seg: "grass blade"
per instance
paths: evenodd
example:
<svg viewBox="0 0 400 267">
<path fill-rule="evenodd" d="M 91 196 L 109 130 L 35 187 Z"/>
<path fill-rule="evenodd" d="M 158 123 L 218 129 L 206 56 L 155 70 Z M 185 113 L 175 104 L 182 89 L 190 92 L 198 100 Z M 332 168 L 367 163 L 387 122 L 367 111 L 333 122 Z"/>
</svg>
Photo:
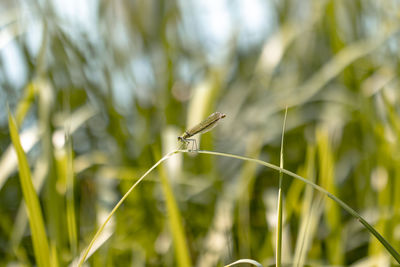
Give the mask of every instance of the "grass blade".
<svg viewBox="0 0 400 267">
<path fill-rule="evenodd" d="M 338 191 L 335 181 L 335 169 L 333 148 L 332 148 L 328 130 L 322 127 L 321 127 L 316 130 L 316 136 L 318 153 L 319 171 L 319 184 L 331 193 L 336 195 Z M 341 216 L 339 208 L 332 202 L 325 202 L 324 215 L 327 228 L 329 233 L 326 239 L 327 250 L 329 251 L 328 257 L 330 264 L 339 265 L 344 265 L 344 253 L 343 249 L 344 245 L 344 239 L 341 228 Z"/>
<path fill-rule="evenodd" d="M 66 213 L 66 220 L 69 244 L 72 256 L 76 258 L 77 250 L 77 246 L 78 242 L 77 235 L 76 214 L 74 200 L 74 182 L 73 159 L 72 140 L 70 135 L 66 131 L 65 138 L 66 141 L 64 147 L 56 147 L 55 152 L 56 167 L 58 178 L 57 187 L 59 191 L 65 197 Z"/>
<path fill-rule="evenodd" d="M 241 259 L 239 260 L 234 262 L 230 264 L 224 266 L 224 267 L 228 267 L 236 265 L 240 263 L 244 263 L 251 264 L 258 267 L 262 267 L 262 265 L 258 262 L 254 260 L 250 259 Z"/>
<path fill-rule="evenodd" d="M 299 231 L 297 237 L 295 250 L 294 255 L 293 266 L 304 266 L 306 261 L 308 252 L 311 246 L 312 241 L 315 236 L 316 229 L 322 213 L 323 195 L 318 193 L 314 198 L 314 189 L 310 187 L 306 187 L 304 191 L 303 199 L 302 204 L 300 215 L 300 222 Z M 306 156 L 305 166 L 299 172 L 310 180 L 315 182 L 315 160 L 316 150 L 315 146 L 311 146 L 309 145 L 307 149 Z"/>
<path fill-rule="evenodd" d="M 34 84 L 35 83 L 31 82 L 24 88 L 24 92 L 23 97 L 19 102 L 17 107 L 16 116 L 17 125 L 21 125 L 32 104 L 34 101 L 36 93 L 36 89 Z"/>
<path fill-rule="evenodd" d="M 20 182 L 24 199 L 26 204 L 27 212 L 30 226 L 35 257 L 38 267 L 50 267 L 50 254 L 42 213 L 40 206 L 38 195 L 37 195 L 32 183 L 31 174 L 25 153 L 22 148 L 15 119 L 12 116 L 10 112 L 8 112 L 9 129 L 12 141 L 17 155 L 19 171 Z"/>
<path fill-rule="evenodd" d="M 74 178 L 75 180 L 73 169 L 73 153 L 71 136 L 67 134 L 67 144 L 66 148 L 67 152 L 67 157 L 66 176 L 67 182 L 66 203 L 67 215 L 66 213 L 67 218 L 68 232 L 69 240 L 71 248 L 71 252 L 75 258 L 77 252 L 78 236 L 78 232 L 76 222 L 74 196 Z"/>
<path fill-rule="evenodd" d="M 282 216 L 283 218 L 282 211 L 283 200 L 282 193 L 282 185 L 283 175 L 282 171 L 279 171 L 279 179 L 278 200 L 278 208 L 277 206 L 278 211 L 276 237 L 276 266 L 279 267 L 281 266 L 282 248 Z M 283 168 L 283 151 L 284 135 L 286 124 L 287 112 L 287 108 L 286 106 L 283 125 L 282 132 L 281 144 L 280 157 L 280 168 Z"/>
</svg>

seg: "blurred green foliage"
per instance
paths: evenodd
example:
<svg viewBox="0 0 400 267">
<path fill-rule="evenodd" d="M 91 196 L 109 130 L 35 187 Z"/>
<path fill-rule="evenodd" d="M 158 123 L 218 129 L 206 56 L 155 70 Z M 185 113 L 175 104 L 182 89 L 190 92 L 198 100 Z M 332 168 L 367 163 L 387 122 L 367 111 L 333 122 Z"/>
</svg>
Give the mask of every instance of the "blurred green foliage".
<svg viewBox="0 0 400 267">
<path fill-rule="evenodd" d="M 0 245 L 0 266 L 15 264 L 22 266 L 37 264 L 19 177 L 17 158 L 13 152 L 7 117 L 7 104 L 15 116 L 41 206 L 50 249 L 49 258 L 53 266 L 64 266 L 75 263 L 113 207 L 137 179 L 163 155 L 177 147 L 177 138 L 184 130 L 215 111 L 226 113 L 226 117 L 214 131 L 201 136 L 200 148 L 255 157 L 279 165 L 281 132 L 285 107 L 289 107 L 284 146 L 284 167 L 312 180 L 340 198 L 364 217 L 399 251 L 400 243 L 400 129 L 399 49 L 400 7 L 398 1 L 345 0 L 267 1 L 58 1 L 5 1 L 0 4 Z M 88 260 L 88 266 L 220 266 L 242 258 L 254 259 L 266 266 L 274 264 L 278 173 L 251 163 L 199 154 L 178 156 L 168 160 L 158 172 L 153 172 L 133 191 L 113 217 L 103 233 L 99 248 Z M 300 182 L 283 176 L 284 214 L 282 264 L 337 265 L 358 264 L 388 266 L 394 262 L 390 255 L 358 222 L 334 203 Z"/>
</svg>

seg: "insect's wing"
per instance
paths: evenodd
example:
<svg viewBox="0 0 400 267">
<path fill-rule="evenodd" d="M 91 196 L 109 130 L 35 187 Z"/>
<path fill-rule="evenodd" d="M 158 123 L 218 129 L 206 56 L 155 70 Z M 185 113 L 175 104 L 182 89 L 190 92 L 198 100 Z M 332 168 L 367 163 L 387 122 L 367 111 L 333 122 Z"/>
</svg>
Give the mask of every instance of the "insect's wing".
<svg viewBox="0 0 400 267">
<path fill-rule="evenodd" d="M 218 120 L 217 120 L 213 122 L 211 122 L 211 123 L 207 125 L 208 126 L 204 128 L 200 131 L 197 133 L 205 133 L 212 130 L 217 124 Z"/>
<path fill-rule="evenodd" d="M 212 114 L 207 118 L 203 121 L 187 131 L 186 134 L 187 132 L 188 137 L 192 136 L 199 133 L 204 133 L 209 131 L 215 127 L 217 123 L 220 119 L 225 117 L 225 114 L 218 112 L 216 112 Z"/>
</svg>

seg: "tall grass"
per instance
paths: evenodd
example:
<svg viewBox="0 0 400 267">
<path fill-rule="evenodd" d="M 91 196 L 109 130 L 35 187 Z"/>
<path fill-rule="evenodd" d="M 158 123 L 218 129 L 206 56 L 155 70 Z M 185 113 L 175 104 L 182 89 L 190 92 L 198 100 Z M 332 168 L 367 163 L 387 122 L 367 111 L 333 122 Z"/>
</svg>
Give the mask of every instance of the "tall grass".
<svg viewBox="0 0 400 267">
<path fill-rule="evenodd" d="M 232 263 L 272 265 L 281 260 L 281 265 L 340 265 L 361 264 L 387 266 L 398 263 L 400 207 L 400 133 L 398 41 L 400 25 L 397 2 L 312 0 L 298 1 L 224 1 L 210 5 L 203 1 L 91 1 L 60 8 L 54 1 L 20 2 L 6 0 L 0 7 L 0 120 L 0 265 L 41 265 L 62 266 L 82 264 L 92 266 L 220 266 Z M 224 112 L 228 115 L 215 130 L 200 137 L 198 143 L 202 151 L 197 154 L 180 151 L 158 162 L 157 173 L 147 170 L 167 151 L 175 151 L 176 139 L 183 131 L 214 111 Z M 284 147 L 282 125 L 286 105 L 290 111 L 286 124 Z M 15 116 L 15 122 L 7 116 L 7 102 Z M 147 172 L 146 179 L 136 179 Z"/>
</svg>

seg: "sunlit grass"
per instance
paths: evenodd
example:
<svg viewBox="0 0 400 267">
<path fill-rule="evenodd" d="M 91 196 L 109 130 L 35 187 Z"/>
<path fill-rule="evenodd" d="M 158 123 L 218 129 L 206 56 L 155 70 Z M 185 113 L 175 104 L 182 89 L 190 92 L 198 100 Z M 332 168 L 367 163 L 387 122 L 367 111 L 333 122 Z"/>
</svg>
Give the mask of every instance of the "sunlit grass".
<svg viewBox="0 0 400 267">
<path fill-rule="evenodd" d="M 392 1 L 296 1 L 277 1 L 267 9 L 272 15 L 265 31 L 249 32 L 242 20 L 242 4 L 249 1 L 228 2 L 224 11 L 230 18 L 232 30 L 218 36 L 218 42 L 210 37 L 216 29 L 210 21 L 199 22 L 204 13 L 181 1 L 164 2 L 134 1 L 94 1 L 99 7 L 91 9 L 94 20 L 83 28 L 79 19 L 63 19 L 54 4 L 29 4 L 27 9 L 1 7 L 0 30 L 0 92 L 3 109 L 9 104 L 16 120 L 7 119 L 7 109 L 0 119 L 0 265 L 27 265 L 76 266 L 80 260 L 84 266 L 191 266 L 205 267 L 234 264 L 315 266 L 359 264 L 385 266 L 398 263 L 400 216 L 400 132 L 398 43 L 400 28 L 396 4 Z M 217 129 L 198 140 L 200 153 L 173 152 L 157 162 L 161 155 L 177 146 L 177 138 L 183 131 L 214 111 L 220 111 L 228 115 Z M 289 106 L 286 128 L 282 131 L 285 106 Z M 47 248 L 38 249 L 38 241 L 48 242 Z"/>
</svg>

